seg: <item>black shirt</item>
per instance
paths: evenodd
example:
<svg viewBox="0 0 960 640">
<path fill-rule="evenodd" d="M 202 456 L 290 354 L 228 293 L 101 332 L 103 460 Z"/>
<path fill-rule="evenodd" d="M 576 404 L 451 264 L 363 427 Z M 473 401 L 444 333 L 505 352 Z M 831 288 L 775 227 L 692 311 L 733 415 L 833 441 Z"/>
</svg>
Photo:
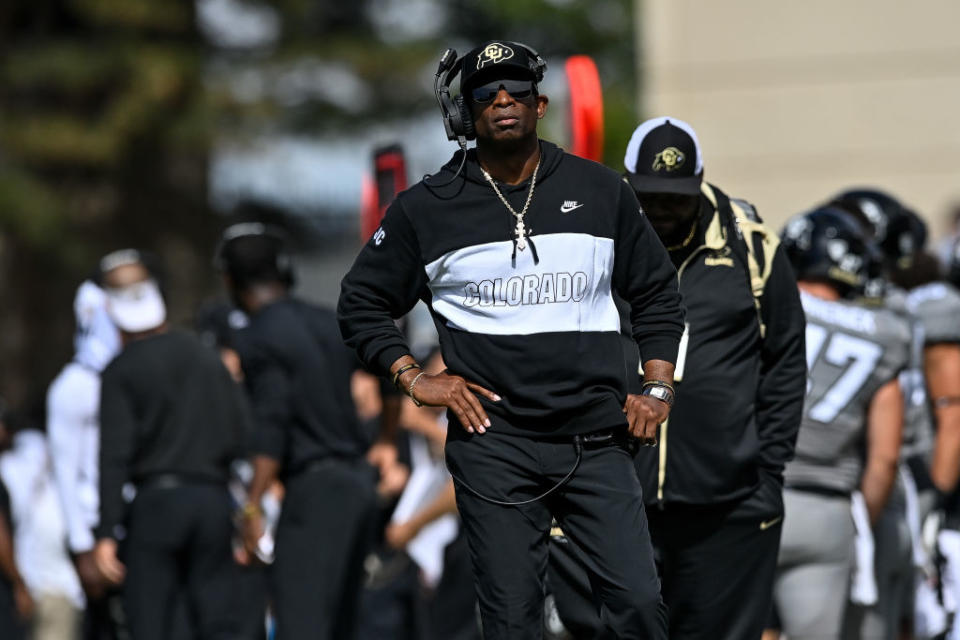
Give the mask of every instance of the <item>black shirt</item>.
<svg viewBox="0 0 960 640">
<path fill-rule="evenodd" d="M 100 418 L 101 423 L 100 480 L 101 514 L 97 537 L 113 537 L 116 526 L 122 522 L 124 509 L 122 489 L 126 482 L 138 483 L 160 474 L 172 474 L 201 481 L 226 482 L 230 463 L 242 454 L 249 421 L 241 400 L 242 390 L 232 379 L 216 353 L 190 334 L 177 330 L 133 341 L 105 370 L 102 379 Z"/>
<path fill-rule="evenodd" d="M 360 429 L 351 393 L 351 376 L 360 364 L 343 342 L 334 312 L 290 297 L 265 306 L 251 317 L 249 326 L 237 334 L 237 344 L 256 421 L 253 451 L 281 461 L 284 475 L 296 473 L 310 462 L 330 457 L 351 458 L 362 456 L 369 446 L 368 439 Z"/>
</svg>

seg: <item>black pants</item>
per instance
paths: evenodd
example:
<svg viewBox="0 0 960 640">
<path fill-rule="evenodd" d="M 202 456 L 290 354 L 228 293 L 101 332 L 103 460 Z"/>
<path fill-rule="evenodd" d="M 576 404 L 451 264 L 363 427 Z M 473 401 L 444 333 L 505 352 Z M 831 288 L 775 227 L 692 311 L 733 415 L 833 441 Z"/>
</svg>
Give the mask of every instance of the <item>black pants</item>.
<svg viewBox="0 0 960 640">
<path fill-rule="evenodd" d="M 662 509 L 653 507 L 648 510 L 649 525 L 661 577 L 663 598 L 669 610 L 670 639 L 755 640 L 760 638 L 772 609 L 772 592 L 782 525 L 783 505 L 781 487 L 775 479 L 766 477 L 753 495 L 737 503 L 723 506 L 675 506 Z M 591 607 L 585 572 L 579 565 L 580 549 L 570 542 L 555 544 L 551 550 L 551 582 L 561 617 L 578 639 L 614 638 L 595 615 L 592 620 L 588 614 Z"/>
<path fill-rule="evenodd" d="M 485 640 L 536 640 L 543 635 L 544 582 L 548 557 L 548 537 L 552 514 L 584 552 L 583 557 L 595 592 L 604 607 L 604 617 L 620 638 L 654 640 L 666 637 L 666 612 L 660 594 L 639 482 L 630 454 L 624 446 L 615 444 L 584 450 L 578 470 L 562 489 L 539 501 L 523 506 L 499 506 L 480 499 L 457 482 L 457 501 L 470 548 Z M 577 461 L 572 441 L 539 441 L 489 432 L 471 437 L 452 426 L 445 451 L 451 472 L 487 496 L 506 501 L 518 501 L 537 496 L 564 477 Z"/>
<path fill-rule="evenodd" d="M 231 549 L 232 515 L 230 499 L 225 487 L 212 484 L 192 484 L 166 488 L 140 488 L 131 508 L 128 537 L 125 543 L 125 560 L 127 567 L 124 594 L 131 633 L 135 640 L 180 640 L 183 636 L 176 628 L 178 600 L 184 596 L 193 636 L 207 640 L 234 640 L 239 637 L 236 585 L 239 568 L 234 562 Z"/>
<path fill-rule="evenodd" d="M 356 619 L 363 576 L 363 560 L 371 545 L 376 512 L 375 471 L 364 461 L 329 460 L 313 466 L 309 470 L 287 479 L 285 496 L 276 538 L 276 557 L 270 574 L 277 625 L 276 640 L 350 640 L 356 634 Z"/>
<path fill-rule="evenodd" d="M 469 551 L 465 535 L 462 529 L 445 550 L 443 575 L 427 604 L 428 608 L 429 631 L 426 636 L 431 640 L 480 640 L 480 635 L 476 610 L 476 598 L 473 582 Z"/>
<path fill-rule="evenodd" d="M 111 588 L 108 592 L 101 597 L 96 599 L 88 597 L 84 613 L 82 634 L 83 640 L 131 640 L 123 598 L 123 590 Z"/>
</svg>

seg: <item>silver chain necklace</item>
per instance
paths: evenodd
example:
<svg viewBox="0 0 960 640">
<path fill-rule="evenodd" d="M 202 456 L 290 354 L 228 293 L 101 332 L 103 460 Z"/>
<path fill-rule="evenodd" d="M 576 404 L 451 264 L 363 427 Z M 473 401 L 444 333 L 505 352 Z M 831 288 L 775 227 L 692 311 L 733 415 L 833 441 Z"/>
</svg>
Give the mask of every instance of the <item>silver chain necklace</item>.
<svg viewBox="0 0 960 640">
<path fill-rule="evenodd" d="M 524 251 L 527 245 L 526 238 L 533 230 L 526 228 L 524 218 L 531 203 L 535 188 L 536 182 L 536 178 L 542 157 L 541 153 L 533 173 L 529 190 L 523 209 L 518 213 L 510 204 L 498 188 L 490 174 L 481 166 L 482 173 L 504 205 L 510 212 L 516 218 L 517 222 L 514 230 L 517 238 L 517 250 Z"/>
</svg>

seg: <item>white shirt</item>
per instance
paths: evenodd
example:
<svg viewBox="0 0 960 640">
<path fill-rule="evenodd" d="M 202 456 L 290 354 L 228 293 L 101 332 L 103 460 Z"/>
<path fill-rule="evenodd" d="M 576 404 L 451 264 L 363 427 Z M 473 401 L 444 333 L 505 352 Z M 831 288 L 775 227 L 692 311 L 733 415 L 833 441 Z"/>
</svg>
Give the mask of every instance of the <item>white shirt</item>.
<svg viewBox="0 0 960 640">
<path fill-rule="evenodd" d="M 33 596 L 60 595 L 69 598 L 78 609 L 84 607 L 85 599 L 76 571 L 66 551 L 66 529 L 56 489 L 54 485 L 45 438 L 39 431 L 30 430 L 16 433 L 13 449 L 0 456 L 0 475 L 10 494 L 16 562 L 26 584 Z"/>
<path fill-rule="evenodd" d="M 100 375 L 94 370 L 76 363 L 69 363 L 61 372 L 51 385 L 47 395 L 47 431 L 54 473 L 68 533 L 68 546 L 73 553 L 80 553 L 91 550 L 95 543 L 93 529 L 98 524 L 99 493 L 98 483 Z"/>
</svg>

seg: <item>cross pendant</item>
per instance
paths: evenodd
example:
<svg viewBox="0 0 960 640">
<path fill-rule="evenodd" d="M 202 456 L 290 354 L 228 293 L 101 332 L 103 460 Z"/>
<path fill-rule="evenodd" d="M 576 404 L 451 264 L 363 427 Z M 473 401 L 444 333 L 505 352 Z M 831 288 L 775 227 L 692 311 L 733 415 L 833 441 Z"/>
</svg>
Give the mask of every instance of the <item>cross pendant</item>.
<svg viewBox="0 0 960 640">
<path fill-rule="evenodd" d="M 518 221 L 516 226 L 515 231 L 517 238 L 517 249 L 521 251 L 525 250 L 526 246 L 526 237 L 525 239 L 526 231 L 522 221 Z"/>
</svg>

